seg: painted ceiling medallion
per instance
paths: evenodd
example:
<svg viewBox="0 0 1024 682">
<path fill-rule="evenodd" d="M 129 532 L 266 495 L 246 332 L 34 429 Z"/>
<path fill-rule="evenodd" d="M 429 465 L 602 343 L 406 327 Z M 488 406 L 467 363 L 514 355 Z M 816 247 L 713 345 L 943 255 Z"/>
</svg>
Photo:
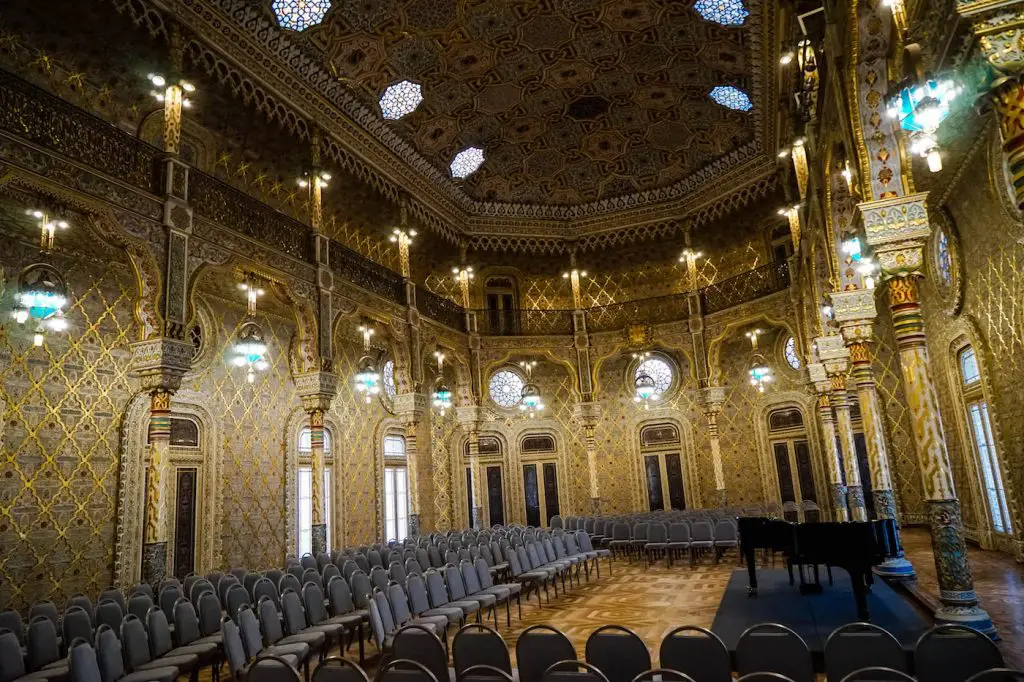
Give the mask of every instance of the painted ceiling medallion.
<svg viewBox="0 0 1024 682">
<path fill-rule="evenodd" d="M 456 155 L 450 166 L 453 178 L 466 178 L 480 168 L 485 159 L 484 154 L 482 149 L 475 147 L 468 147 Z"/>
<path fill-rule="evenodd" d="M 330 7 L 330 0 L 273 0 L 272 9 L 281 27 L 296 31 L 301 31 L 321 23 Z"/>
<path fill-rule="evenodd" d="M 747 93 L 733 86 L 716 86 L 710 91 L 709 96 L 712 100 L 726 108 L 744 112 L 749 111 L 754 107 Z"/>
<path fill-rule="evenodd" d="M 420 84 L 410 81 L 404 80 L 391 85 L 386 89 L 379 102 L 383 118 L 387 120 L 397 120 L 413 112 L 423 100 Z"/>
<path fill-rule="evenodd" d="M 743 24 L 749 13 L 741 0 L 698 0 L 693 8 L 705 19 L 726 26 L 739 26 Z"/>
</svg>

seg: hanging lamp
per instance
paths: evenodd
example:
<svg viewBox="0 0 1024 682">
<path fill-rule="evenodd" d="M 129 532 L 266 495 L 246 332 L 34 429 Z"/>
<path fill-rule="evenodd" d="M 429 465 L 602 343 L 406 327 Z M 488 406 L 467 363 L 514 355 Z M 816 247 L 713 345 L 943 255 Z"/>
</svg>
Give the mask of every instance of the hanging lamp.
<svg viewBox="0 0 1024 682">
<path fill-rule="evenodd" d="M 374 396 L 379 394 L 381 389 L 380 380 L 380 374 L 376 367 L 376 363 L 371 353 L 370 340 L 375 330 L 367 324 L 358 327 L 363 339 L 364 355 L 360 358 L 355 378 L 355 387 L 357 392 L 363 394 L 365 402 L 369 404 Z"/>
<path fill-rule="evenodd" d="M 246 291 L 247 307 L 247 315 L 239 329 L 233 349 L 233 357 L 232 362 L 234 366 L 246 369 L 246 380 L 250 385 L 255 382 L 256 372 L 266 371 L 269 367 L 266 357 L 267 350 L 262 330 L 256 319 L 256 305 L 258 298 L 264 294 L 264 290 L 258 286 L 255 280 L 251 275 L 247 275 L 244 281 L 238 285 L 240 290 Z"/>
<path fill-rule="evenodd" d="M 527 376 L 527 380 L 522 389 L 519 406 L 522 411 L 527 412 L 529 417 L 533 418 L 545 408 L 538 386 L 532 382 L 532 371 L 537 366 L 537 361 L 521 361 L 520 364 Z"/>
<path fill-rule="evenodd" d="M 432 403 L 434 408 L 438 410 L 440 416 L 444 416 L 447 410 L 451 409 L 452 405 L 452 392 L 445 383 L 443 377 L 443 363 L 446 356 L 440 351 L 435 351 L 434 355 L 437 360 L 437 375 L 434 390 L 432 396 Z"/>
</svg>

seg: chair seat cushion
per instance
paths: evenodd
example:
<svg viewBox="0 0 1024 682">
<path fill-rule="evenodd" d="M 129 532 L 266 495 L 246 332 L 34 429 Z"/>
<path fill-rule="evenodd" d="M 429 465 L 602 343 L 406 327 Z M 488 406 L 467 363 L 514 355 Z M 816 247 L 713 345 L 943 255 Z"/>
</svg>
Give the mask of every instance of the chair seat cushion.
<svg viewBox="0 0 1024 682">
<path fill-rule="evenodd" d="M 298 642 L 287 644 L 277 644 L 265 649 L 260 653 L 263 655 L 272 655 L 291 656 L 296 658 L 301 661 L 306 659 L 309 656 L 310 648 L 307 644 Z"/>
<path fill-rule="evenodd" d="M 690 542 L 669 542 L 668 547 L 672 549 L 684 549 L 690 546 Z"/>
<path fill-rule="evenodd" d="M 439 636 L 444 635 L 449 624 L 449 620 L 447 616 L 441 615 L 435 616 L 422 616 L 414 618 L 410 621 L 411 624 L 420 625 L 433 629 Z"/>
<path fill-rule="evenodd" d="M 441 608 L 453 606 L 460 608 L 465 613 L 474 613 L 480 610 L 481 606 L 480 602 L 474 600 L 470 600 L 465 600 L 451 601 L 444 604 Z"/>
<path fill-rule="evenodd" d="M 645 549 L 664 549 L 668 547 L 669 543 L 665 542 L 649 542 L 644 545 Z"/>
<path fill-rule="evenodd" d="M 690 541 L 690 548 L 709 548 L 713 546 L 713 541 L 707 540 L 705 541 Z"/>
<path fill-rule="evenodd" d="M 312 649 L 318 649 L 324 646 L 326 639 L 325 633 L 316 631 L 305 630 L 297 634 L 286 636 L 274 643 L 274 646 L 279 646 L 299 643 L 304 644 Z"/>
<path fill-rule="evenodd" d="M 341 625 L 347 627 L 355 626 L 361 623 L 363 619 L 360 615 L 354 613 L 350 613 L 332 617 L 320 624 L 335 625 Z"/>
<path fill-rule="evenodd" d="M 199 665 L 199 658 L 195 655 L 182 655 L 180 656 L 165 656 L 155 660 L 137 666 L 134 670 L 151 670 L 163 667 L 174 667 L 183 672 L 192 670 Z"/>
<path fill-rule="evenodd" d="M 205 643 L 192 642 L 194 643 L 181 647 L 175 648 L 168 652 L 167 656 L 191 655 L 195 655 L 199 658 L 201 662 L 208 662 L 214 659 L 218 652 L 218 644 L 213 642 Z"/>
<path fill-rule="evenodd" d="M 179 676 L 179 670 L 174 667 L 159 667 L 150 669 L 137 671 L 120 678 L 119 682 L 173 682 Z"/>
<path fill-rule="evenodd" d="M 441 616 L 446 617 L 450 624 L 457 624 L 463 620 L 465 613 L 461 608 L 453 607 L 447 605 L 437 608 L 429 609 L 421 614 L 421 616 L 429 617 L 436 616 Z"/>
<path fill-rule="evenodd" d="M 501 587 L 509 589 L 512 595 L 516 595 L 521 593 L 523 587 L 522 583 L 516 582 L 512 582 L 508 583 L 503 583 L 495 587 Z"/>
</svg>

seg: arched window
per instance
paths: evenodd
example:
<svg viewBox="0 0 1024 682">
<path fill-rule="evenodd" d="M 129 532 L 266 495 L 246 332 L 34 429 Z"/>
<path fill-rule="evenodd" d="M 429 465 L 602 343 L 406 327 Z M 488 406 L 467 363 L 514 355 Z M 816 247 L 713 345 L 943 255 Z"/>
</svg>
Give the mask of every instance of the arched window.
<svg viewBox="0 0 1024 682">
<path fill-rule="evenodd" d="M 487 278 L 484 287 L 484 297 L 487 320 L 487 328 L 492 335 L 506 335 L 515 333 L 518 326 L 518 317 L 516 313 L 516 279 L 510 276 L 496 276 Z"/>
<path fill-rule="evenodd" d="M 801 366 L 801 362 L 796 350 L 795 339 L 793 336 L 789 336 L 786 341 L 784 347 L 784 355 L 787 363 L 793 370 L 799 370 Z"/>
<path fill-rule="evenodd" d="M 523 377 L 516 371 L 510 368 L 504 368 L 492 374 L 488 384 L 489 393 L 493 402 L 501 407 L 512 408 L 519 404 L 522 396 L 522 390 L 525 384 Z"/>
<path fill-rule="evenodd" d="M 384 459 L 384 496 L 385 540 L 403 540 L 408 534 L 408 510 L 409 504 L 406 442 L 404 437 L 394 434 L 385 435 L 383 443 Z"/>
<path fill-rule="evenodd" d="M 776 467 L 779 484 L 779 492 L 785 518 L 791 521 L 818 521 L 820 516 L 809 443 L 802 411 L 796 407 L 781 407 L 768 413 L 769 444 Z"/>
<path fill-rule="evenodd" d="M 395 378 L 395 364 L 393 360 L 389 358 L 384 362 L 382 369 L 382 382 L 384 390 L 384 394 L 388 400 L 393 401 L 397 394 L 397 388 Z"/>
<path fill-rule="evenodd" d="M 309 427 L 304 427 L 300 432 L 298 442 L 299 464 L 297 475 L 297 491 L 298 557 L 312 552 L 312 492 L 311 431 Z M 324 455 L 325 459 L 324 478 L 324 511 L 326 527 L 327 545 L 326 550 L 330 551 L 331 537 L 331 511 L 332 507 L 331 468 L 328 464 L 331 454 L 331 435 L 329 430 L 324 429 Z"/>
<path fill-rule="evenodd" d="M 935 240 L 935 256 L 936 274 L 940 283 L 942 283 L 947 289 L 953 285 L 953 261 L 949 237 L 945 229 L 940 226 L 937 232 Z"/>
<path fill-rule="evenodd" d="M 521 452 L 526 453 L 551 452 L 556 451 L 554 437 L 545 434 L 539 435 L 529 435 L 524 437 L 521 443 Z"/>
<path fill-rule="evenodd" d="M 972 346 L 966 345 L 958 352 L 957 357 L 960 374 L 960 389 L 966 411 L 966 417 L 974 451 L 979 465 L 985 499 L 994 531 L 998 533 L 1013 534 L 1013 526 L 1007 502 L 1003 479 L 992 429 L 989 408 L 983 390 L 979 365 L 975 351 Z"/>
</svg>

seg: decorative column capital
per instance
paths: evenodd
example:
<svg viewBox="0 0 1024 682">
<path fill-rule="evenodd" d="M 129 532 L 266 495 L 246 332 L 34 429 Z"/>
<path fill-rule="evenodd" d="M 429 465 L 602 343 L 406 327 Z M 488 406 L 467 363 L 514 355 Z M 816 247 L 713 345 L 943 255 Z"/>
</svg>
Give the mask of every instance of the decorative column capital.
<svg viewBox="0 0 1024 682">
<path fill-rule="evenodd" d="M 457 423 L 467 429 L 473 430 L 479 427 L 480 423 L 487 421 L 488 417 L 487 410 L 477 405 L 468 405 L 466 406 L 460 406 L 455 408 L 455 412 Z"/>
<path fill-rule="evenodd" d="M 600 419 L 603 413 L 603 409 L 600 403 L 594 402 L 579 402 L 573 405 L 573 419 L 578 423 L 584 426 L 594 426 Z"/>
<path fill-rule="evenodd" d="M 725 401 L 725 387 L 721 386 L 710 386 L 698 390 L 698 401 L 705 415 L 716 415 L 721 411 Z"/>
<path fill-rule="evenodd" d="M 396 395 L 393 402 L 394 412 L 406 425 L 419 423 L 427 413 L 429 409 L 429 403 L 427 395 L 423 393 L 410 392 Z"/>
<path fill-rule="evenodd" d="M 859 203 L 858 207 L 863 223 L 867 243 L 874 248 L 883 276 L 887 278 L 922 274 L 924 255 L 923 247 L 931 232 L 926 203 L 928 192 Z"/>
<path fill-rule="evenodd" d="M 807 367 L 810 383 L 818 395 L 827 397 L 832 392 L 832 385 L 823 363 L 810 363 Z"/>
<path fill-rule="evenodd" d="M 182 378 L 190 369 L 195 349 L 190 342 L 164 337 L 131 343 L 132 355 L 130 369 L 130 373 L 141 381 L 142 389 L 148 392 L 159 391 L 177 391 L 180 387 Z"/>
<path fill-rule="evenodd" d="M 325 411 L 329 409 L 333 398 L 337 395 L 338 375 L 323 370 L 296 375 L 294 379 L 296 390 L 306 411 L 318 410 Z"/>
<path fill-rule="evenodd" d="M 843 337 L 838 334 L 832 334 L 816 338 L 814 342 L 817 349 L 817 353 L 826 373 L 830 377 L 840 376 L 845 374 L 849 368 L 850 353 L 844 344 Z"/>
</svg>

